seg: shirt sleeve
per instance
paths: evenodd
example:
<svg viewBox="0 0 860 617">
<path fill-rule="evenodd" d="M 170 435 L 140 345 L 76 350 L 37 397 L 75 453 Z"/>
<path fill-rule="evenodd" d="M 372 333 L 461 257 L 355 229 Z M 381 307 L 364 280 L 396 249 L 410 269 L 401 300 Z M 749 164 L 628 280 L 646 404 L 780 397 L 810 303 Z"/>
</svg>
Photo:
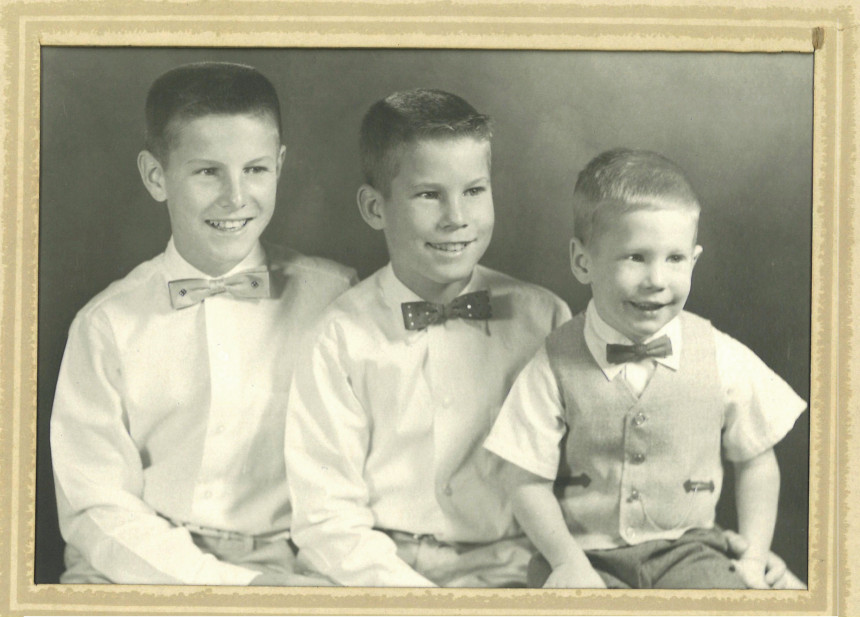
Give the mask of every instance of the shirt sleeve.
<svg viewBox="0 0 860 617">
<path fill-rule="evenodd" d="M 369 490 L 363 475 L 371 440 L 370 418 L 351 388 L 347 359 L 342 356 L 337 327 L 330 324 L 311 345 L 304 359 L 297 363 L 290 392 L 286 424 L 285 453 L 293 512 L 292 537 L 300 549 L 300 559 L 342 585 L 361 586 L 424 587 L 435 585 L 398 557 L 395 543 L 383 532 L 374 529 L 375 519 L 369 503 Z"/>
<path fill-rule="evenodd" d="M 749 460 L 771 448 L 787 434 L 806 407 L 806 403 L 795 393 L 791 387 L 748 348 L 728 335 L 715 330 L 716 362 L 726 401 L 724 417 L 723 447 L 726 457 L 733 462 Z"/>
<path fill-rule="evenodd" d="M 552 480 L 556 479 L 560 457 L 560 443 L 564 436 L 566 427 L 563 417 L 563 403 L 557 382 L 550 366 L 544 344 L 517 377 L 483 446 L 505 460 L 541 477 Z"/>
<path fill-rule="evenodd" d="M 156 584 L 245 585 L 260 573 L 221 561 L 197 548 L 186 529 L 170 524 L 143 501 L 144 476 L 141 456 L 128 430 L 128 421 L 122 402 L 122 370 L 109 323 L 103 314 L 78 315 L 72 325 L 60 371 L 51 419 L 51 446 L 60 527 L 65 540 L 79 551 L 93 568 L 116 584 Z"/>
</svg>

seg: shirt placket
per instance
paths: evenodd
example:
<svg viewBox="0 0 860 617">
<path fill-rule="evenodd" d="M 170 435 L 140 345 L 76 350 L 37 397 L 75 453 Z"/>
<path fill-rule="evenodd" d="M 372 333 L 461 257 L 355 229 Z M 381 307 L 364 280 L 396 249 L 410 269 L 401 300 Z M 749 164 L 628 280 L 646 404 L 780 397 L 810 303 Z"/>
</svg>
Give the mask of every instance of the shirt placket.
<svg viewBox="0 0 860 617">
<path fill-rule="evenodd" d="M 234 315 L 235 301 L 226 298 L 215 297 L 205 300 L 206 332 L 210 372 L 210 400 L 201 465 L 199 470 L 192 509 L 196 520 L 208 521 L 217 525 L 219 513 L 223 511 L 228 497 L 228 479 L 232 473 L 230 468 L 234 458 L 230 453 L 230 443 L 236 443 L 234 431 L 240 428 L 236 423 L 236 412 L 241 401 L 240 348 L 238 321 Z"/>
<path fill-rule="evenodd" d="M 445 323 L 428 328 L 428 360 L 427 367 L 431 398 L 431 407 L 429 411 L 433 416 L 433 427 L 430 436 L 434 455 L 433 464 L 434 492 L 442 511 L 450 512 L 452 508 L 450 504 L 454 496 L 454 488 L 451 483 L 451 475 L 448 465 L 450 458 L 449 448 L 456 439 L 450 432 L 455 429 L 454 416 L 456 416 L 455 403 L 452 392 L 443 385 L 451 383 L 446 357 L 447 345 L 452 333 L 447 331 L 450 323 Z M 434 524 L 434 528 L 444 533 L 449 532 L 449 525 L 444 515 L 439 512 L 440 518 Z"/>
</svg>

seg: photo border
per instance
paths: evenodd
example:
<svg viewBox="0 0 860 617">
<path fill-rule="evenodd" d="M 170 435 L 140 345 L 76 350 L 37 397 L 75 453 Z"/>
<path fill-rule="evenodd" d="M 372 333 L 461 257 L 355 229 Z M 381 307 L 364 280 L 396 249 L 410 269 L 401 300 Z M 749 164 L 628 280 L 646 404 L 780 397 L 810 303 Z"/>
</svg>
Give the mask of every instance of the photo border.
<svg viewBox="0 0 860 617">
<path fill-rule="evenodd" d="M 860 309 L 860 298 L 851 292 L 860 260 L 854 248 L 859 229 L 855 205 L 857 181 L 857 19 L 855 2 L 818 1 L 812 8 L 799 1 L 717 5 L 697 0 L 631 5 L 553 1 L 526 4 L 510 0 L 385 2 L 377 1 L 119 2 L 0 0 L 1 96 L 4 121 L 0 125 L 3 206 L 0 212 L 0 545 L 0 613 L 10 615 L 95 613 L 318 614 L 513 613 L 623 614 L 858 614 L 860 606 L 851 572 L 860 570 L 857 499 L 860 488 L 860 446 L 849 410 L 858 407 L 851 376 L 860 374 L 860 360 L 851 353 L 858 336 L 851 319 Z M 249 47 L 258 47 L 348 47 L 790 52 L 814 53 L 814 89 L 810 448 L 809 590 L 805 591 L 649 590 L 480 590 L 369 588 L 244 588 L 228 587 L 34 584 L 38 277 L 40 52 L 43 45 L 104 46 Z"/>
</svg>

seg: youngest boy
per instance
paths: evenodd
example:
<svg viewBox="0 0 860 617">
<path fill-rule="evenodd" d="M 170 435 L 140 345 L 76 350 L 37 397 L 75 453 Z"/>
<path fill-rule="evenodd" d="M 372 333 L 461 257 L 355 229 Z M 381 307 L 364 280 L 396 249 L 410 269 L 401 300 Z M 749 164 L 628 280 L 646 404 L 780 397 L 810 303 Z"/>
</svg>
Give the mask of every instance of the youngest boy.
<svg viewBox="0 0 860 617">
<path fill-rule="evenodd" d="M 490 131 L 488 120 L 460 97 L 437 90 L 397 92 L 371 106 L 360 129 L 362 162 L 367 183 L 358 190 L 358 205 L 366 223 L 385 234 L 390 263 L 336 300 L 322 318 L 321 331 L 294 375 L 287 421 L 286 454 L 294 511 L 293 538 L 300 548 L 299 559 L 342 584 L 358 586 L 524 586 L 531 547 L 515 524 L 505 493 L 492 482 L 499 466 L 481 446 L 518 371 L 552 329 L 571 317 L 567 305 L 549 291 L 477 265 L 490 241 L 494 220 L 490 178 Z"/>
<path fill-rule="evenodd" d="M 681 169 L 656 153 L 619 149 L 600 154 L 579 174 L 574 193 L 574 237 L 571 243 L 571 266 L 578 281 L 591 286 L 593 298 L 585 311 L 551 334 L 518 378 L 485 445 L 508 462 L 505 473 L 517 518 L 552 569 L 546 587 L 725 588 L 767 588 L 766 565 L 777 512 L 779 468 L 772 448 L 791 428 L 806 404 L 748 348 L 712 327 L 708 321 L 682 310 L 689 294 L 693 268 L 703 248 L 696 243 L 700 205 Z M 722 485 L 721 451 L 734 463 L 739 531 L 750 547 L 733 563 L 724 534 L 714 527 L 715 508 Z"/>
<path fill-rule="evenodd" d="M 272 84 L 252 67 L 223 63 L 183 65 L 164 74 L 153 83 L 146 101 L 147 142 L 137 161 L 143 183 L 155 200 L 166 203 L 173 234 L 164 251 L 97 295 L 78 314 L 72 324 L 58 381 L 51 422 L 51 443 L 61 532 L 67 543 L 64 583 L 189 584 L 319 584 L 327 581 L 297 575 L 289 530 L 291 509 L 284 468 L 283 433 L 287 388 L 282 382 L 291 375 L 295 344 L 325 306 L 354 282 L 354 271 L 324 259 L 306 257 L 288 249 L 262 245 L 259 238 L 273 214 L 284 153 L 278 97 Z"/>
</svg>

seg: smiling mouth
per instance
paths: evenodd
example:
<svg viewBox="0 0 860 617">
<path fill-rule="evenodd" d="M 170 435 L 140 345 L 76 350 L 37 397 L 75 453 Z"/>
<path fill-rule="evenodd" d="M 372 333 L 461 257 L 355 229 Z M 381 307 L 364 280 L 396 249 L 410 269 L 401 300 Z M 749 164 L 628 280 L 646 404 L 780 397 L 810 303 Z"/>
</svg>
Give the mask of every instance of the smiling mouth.
<svg viewBox="0 0 860 617">
<path fill-rule="evenodd" d="M 456 253 L 462 251 L 474 241 L 468 241 L 466 242 L 462 242 L 426 243 L 426 245 L 436 250 L 448 253 Z"/>
<path fill-rule="evenodd" d="M 656 311 L 669 305 L 666 303 L 644 302 L 636 302 L 630 301 L 629 304 L 638 310 L 645 312 L 649 312 Z"/>
<path fill-rule="evenodd" d="M 239 231 L 245 227 L 251 219 L 246 217 L 245 219 L 231 220 L 206 220 L 205 222 L 210 226 L 219 231 L 230 232 Z"/>
</svg>

